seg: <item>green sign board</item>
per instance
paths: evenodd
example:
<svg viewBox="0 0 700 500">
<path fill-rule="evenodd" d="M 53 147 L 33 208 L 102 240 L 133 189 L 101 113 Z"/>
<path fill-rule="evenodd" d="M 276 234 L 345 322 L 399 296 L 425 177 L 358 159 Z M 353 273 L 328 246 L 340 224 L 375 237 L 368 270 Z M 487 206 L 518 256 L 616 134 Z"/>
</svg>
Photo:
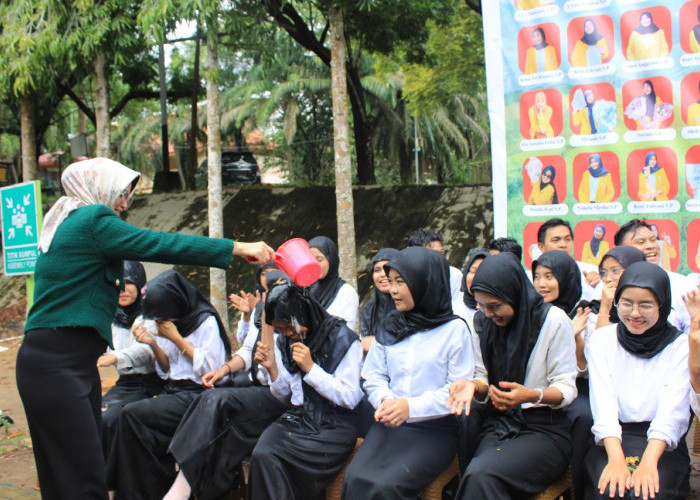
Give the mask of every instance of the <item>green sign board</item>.
<svg viewBox="0 0 700 500">
<path fill-rule="evenodd" d="M 41 225 L 42 214 L 41 209 L 41 192 L 39 180 L 5 187 L 0 190 L 0 199 L 2 219 L 2 234 L 4 271 L 6 275 L 15 275 L 30 274 L 34 272 L 38 251 L 39 232 Z"/>
</svg>

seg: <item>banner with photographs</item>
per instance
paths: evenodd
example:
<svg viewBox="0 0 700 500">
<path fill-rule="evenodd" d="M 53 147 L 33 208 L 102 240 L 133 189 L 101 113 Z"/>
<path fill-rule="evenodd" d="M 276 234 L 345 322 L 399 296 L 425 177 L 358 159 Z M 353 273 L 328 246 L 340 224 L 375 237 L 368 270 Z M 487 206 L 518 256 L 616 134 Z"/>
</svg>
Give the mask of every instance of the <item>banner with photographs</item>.
<svg viewBox="0 0 700 500">
<path fill-rule="evenodd" d="M 523 243 L 525 264 L 527 268 L 538 255 L 536 235 L 541 222 L 557 216 L 570 222 L 575 231 L 575 259 L 597 265 L 607 249 L 613 246 L 614 232 L 630 218 L 647 218 L 656 232 L 664 268 L 686 274 L 700 271 L 700 0 L 555 0 L 497 0 L 484 13 L 488 95 L 492 137 L 495 235 L 515 237 Z"/>
</svg>

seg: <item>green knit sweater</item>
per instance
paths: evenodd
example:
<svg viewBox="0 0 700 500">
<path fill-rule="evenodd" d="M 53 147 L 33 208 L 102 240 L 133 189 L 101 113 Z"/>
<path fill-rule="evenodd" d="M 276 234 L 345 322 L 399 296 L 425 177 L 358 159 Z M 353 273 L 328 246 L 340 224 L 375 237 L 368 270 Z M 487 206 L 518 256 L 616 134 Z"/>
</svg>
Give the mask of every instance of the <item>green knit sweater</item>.
<svg viewBox="0 0 700 500">
<path fill-rule="evenodd" d="M 111 325 L 118 303 L 119 292 L 123 287 L 123 260 L 145 261 L 227 268 L 232 258 L 233 240 L 216 239 L 199 236 L 158 232 L 138 228 L 123 221 L 109 207 L 102 205 L 91 205 L 75 209 L 58 227 L 48 252 L 40 254 L 35 267 L 35 302 L 29 312 L 24 332 L 38 328 L 79 327 L 94 327 L 111 347 Z"/>
</svg>

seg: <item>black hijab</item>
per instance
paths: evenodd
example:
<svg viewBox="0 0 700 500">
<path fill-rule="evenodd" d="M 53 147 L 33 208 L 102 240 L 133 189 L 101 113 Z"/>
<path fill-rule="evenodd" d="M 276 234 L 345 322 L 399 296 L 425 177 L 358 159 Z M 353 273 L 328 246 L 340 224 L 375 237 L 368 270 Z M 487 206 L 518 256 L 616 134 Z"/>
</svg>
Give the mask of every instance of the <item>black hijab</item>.
<svg viewBox="0 0 700 500">
<path fill-rule="evenodd" d="M 611 249 L 603 256 L 599 265 L 599 273 L 602 272 L 604 262 L 609 258 L 615 259 L 624 270 L 633 263 L 647 261 L 642 251 L 632 246 L 622 245 Z M 593 313 L 598 314 L 600 310 L 600 300 L 584 301 L 579 303 L 570 314 L 570 317 L 573 317 L 579 307 L 590 307 Z M 610 323 L 619 323 L 619 318 L 614 303 L 609 314 L 609 319 Z"/>
<path fill-rule="evenodd" d="M 544 190 L 545 187 L 550 186 L 553 188 L 553 195 L 552 204 L 559 204 L 558 196 L 554 182 L 556 175 L 556 169 L 551 165 L 544 167 L 540 176 L 540 191 Z M 549 172 L 550 180 L 546 183 L 542 180 L 542 176 L 545 172 Z"/>
<path fill-rule="evenodd" d="M 462 280 L 460 289 L 463 293 L 463 300 L 465 304 L 469 309 L 474 310 L 476 309 L 476 302 L 472 294 L 467 285 L 467 274 L 474 263 L 478 260 L 482 260 L 490 256 L 489 252 L 485 250 L 481 250 L 473 253 L 469 258 L 463 270 Z"/>
<path fill-rule="evenodd" d="M 640 15 L 640 20 L 638 25 L 635 29 L 635 31 L 641 34 L 649 34 L 657 32 L 659 29 L 657 25 L 653 22 L 653 18 L 652 14 L 648 11 L 643 11 Z M 644 15 L 648 16 L 651 22 L 649 27 L 642 27 L 641 20 Z"/>
<path fill-rule="evenodd" d="M 574 259 L 567 253 L 561 250 L 552 250 L 543 253 L 532 265 L 532 275 L 534 280 L 535 273 L 538 266 L 544 266 L 550 268 L 558 283 L 559 289 L 559 295 L 551 304 L 560 308 L 568 314 L 581 298 L 582 289 L 580 275 L 580 271 Z"/>
<path fill-rule="evenodd" d="M 279 321 L 307 327 L 307 332 L 302 341 L 310 350 L 312 359 L 317 362 L 323 353 L 326 342 L 330 335 L 344 325 L 346 321 L 330 315 L 325 310 L 310 294 L 307 288 L 302 289 L 295 285 L 290 280 L 282 281 L 274 286 L 268 293 L 265 307 L 266 321 L 269 325 L 273 321 Z M 282 362 L 289 373 L 294 374 L 300 370 L 298 364 L 292 358 L 292 346 L 296 342 L 281 334 L 277 337 L 277 345 L 282 355 Z"/>
<path fill-rule="evenodd" d="M 647 262 L 636 262 L 626 268 L 620 279 L 615 296 L 615 302 L 618 302 L 624 289 L 628 287 L 638 287 L 650 290 L 657 298 L 659 305 L 659 317 L 656 324 L 641 334 L 632 334 L 621 320 L 618 324 L 617 329 L 617 337 L 620 344 L 626 351 L 638 357 L 648 359 L 654 357 L 675 340 L 681 333 L 678 329 L 669 323 L 668 319 L 671 309 L 671 293 L 670 280 L 667 273 L 660 266 Z"/>
<path fill-rule="evenodd" d="M 169 270 L 149 281 L 143 289 L 143 314 L 146 319 L 162 320 L 175 319 L 174 324 L 181 336 L 186 337 L 192 333 L 210 316 L 214 316 L 219 328 L 219 334 L 224 346 L 227 357 L 231 355 L 231 346 L 224 326 L 214 306 L 198 291 L 196 287 L 181 274 L 174 270 Z"/>
<path fill-rule="evenodd" d="M 269 261 L 264 264 L 258 265 L 256 269 L 254 277 L 255 283 L 255 290 L 261 294 L 265 292 L 265 289 L 262 284 L 261 279 L 262 271 L 267 269 L 274 270 L 278 269 L 273 261 Z M 254 324 L 259 331 L 262 324 L 261 320 L 262 312 L 262 299 L 256 303 L 253 318 L 254 316 Z"/>
<path fill-rule="evenodd" d="M 498 387 L 501 380 L 524 384 L 527 364 L 551 305 L 545 303 L 528 278 L 516 257 L 508 252 L 487 257 L 476 272 L 471 289 L 473 294 L 478 291 L 490 294 L 510 304 L 515 314 L 511 322 L 503 327 L 497 325 L 481 311 L 477 311 L 474 318 L 474 325 L 479 337 L 484 366 L 487 370 L 489 384 Z M 516 435 L 524 423 L 520 407 L 496 414 L 496 433 L 498 438 Z"/>
<path fill-rule="evenodd" d="M 415 305 L 409 312 L 392 311 L 387 315 L 376 337 L 376 341 L 383 345 L 392 345 L 415 333 L 432 329 L 459 317 L 453 314 L 449 275 L 449 265 L 444 255 L 436 251 L 421 247 L 409 247 L 400 251 L 396 257 L 388 262 L 384 267 L 386 274 L 392 269 L 399 273 L 406 283 L 411 293 Z"/>
<path fill-rule="evenodd" d="M 360 337 L 375 336 L 382 321 L 387 314 L 395 309 L 395 305 L 389 293 L 384 293 L 380 291 L 375 286 L 373 295 L 367 302 L 362 309 L 360 316 Z M 399 251 L 392 248 L 385 248 L 378 251 L 373 258 L 370 265 L 370 276 L 372 276 L 375 265 L 379 262 L 394 259 L 399 255 Z"/>
<path fill-rule="evenodd" d="M 131 304 L 127 306 L 118 306 L 113 322 L 114 324 L 127 329 L 131 328 L 135 320 L 142 313 L 141 294 L 141 289 L 146 283 L 146 273 L 144 267 L 140 262 L 132 261 L 124 261 L 124 280 L 125 284 L 128 282 L 136 286 L 137 291 L 136 300 Z"/>
<path fill-rule="evenodd" d="M 604 37 L 598 32 L 596 22 L 591 18 L 587 18 L 584 22 L 584 34 L 580 41 L 590 46 L 594 46 L 599 40 Z M 592 33 L 588 34 L 585 30 L 585 26 L 588 22 L 592 23 L 594 29 Z"/>
<path fill-rule="evenodd" d="M 335 244 L 330 238 L 323 236 L 319 236 L 309 240 L 309 246 L 318 250 L 325 256 L 329 263 L 329 269 L 326 276 L 310 286 L 310 294 L 326 309 L 332 304 L 338 292 L 345 282 L 339 275 L 339 256 L 337 248 Z"/>
</svg>

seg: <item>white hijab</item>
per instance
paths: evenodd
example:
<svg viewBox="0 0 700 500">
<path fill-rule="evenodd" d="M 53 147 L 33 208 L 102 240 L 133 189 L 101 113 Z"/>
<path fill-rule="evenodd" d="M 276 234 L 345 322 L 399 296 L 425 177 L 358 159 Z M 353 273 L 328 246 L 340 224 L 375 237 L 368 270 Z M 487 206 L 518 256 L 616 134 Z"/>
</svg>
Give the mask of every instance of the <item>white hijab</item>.
<svg viewBox="0 0 700 500">
<path fill-rule="evenodd" d="M 117 162 L 106 158 L 94 158 L 70 164 L 64 171 L 61 177 L 61 183 L 67 195 L 60 197 L 45 216 L 39 243 L 40 251 L 46 253 L 59 226 L 72 211 L 78 208 L 89 205 L 102 204 L 112 209 L 125 189 L 129 187 L 134 188 L 141 174 Z"/>
</svg>

